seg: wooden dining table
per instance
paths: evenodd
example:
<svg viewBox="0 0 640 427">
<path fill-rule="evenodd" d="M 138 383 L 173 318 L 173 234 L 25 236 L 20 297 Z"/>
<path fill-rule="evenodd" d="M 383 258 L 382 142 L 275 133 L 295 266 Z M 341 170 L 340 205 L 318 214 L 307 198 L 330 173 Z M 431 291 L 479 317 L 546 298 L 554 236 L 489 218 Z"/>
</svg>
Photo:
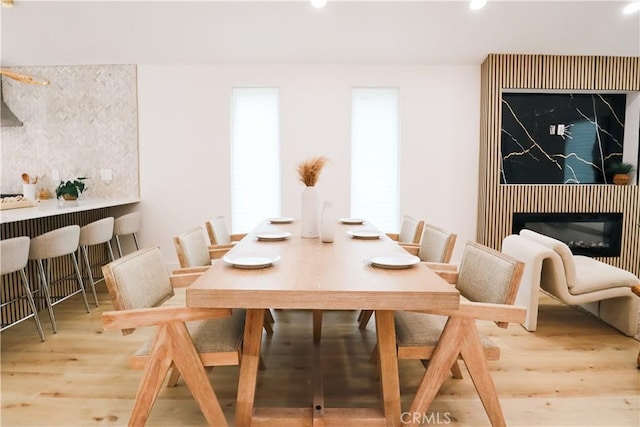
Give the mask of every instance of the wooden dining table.
<svg viewBox="0 0 640 427">
<path fill-rule="evenodd" d="M 434 310 L 456 310 L 459 305 L 459 292 L 426 266 L 419 264 L 406 268 L 385 268 L 373 265 L 368 261 L 376 257 L 393 257 L 407 255 L 406 251 L 381 232 L 378 237 L 367 239 L 353 237 L 367 230 L 378 231 L 370 224 L 337 224 L 334 242 L 325 244 L 318 238 L 312 239 L 300 237 L 299 221 L 275 225 L 266 220 L 254 229 L 226 255 L 229 262 L 218 261 L 186 290 L 186 304 L 190 307 L 247 308 L 235 417 L 235 426 L 335 426 L 362 425 L 401 426 L 401 406 L 394 318 L 394 311 L 401 310 L 429 311 Z M 375 311 L 378 356 L 383 406 L 378 408 L 324 408 L 320 351 L 315 352 L 319 362 L 314 364 L 313 401 L 303 408 L 268 408 L 254 405 L 260 356 L 265 309 L 356 310 L 365 309 Z M 239 268 L 233 265 L 235 259 L 240 265 L 248 257 L 263 257 L 275 260 L 272 264 L 259 268 Z M 261 240 L 257 236 L 268 236 L 271 232 L 291 234 L 282 240 Z M 318 349 L 322 344 L 320 340 L 316 345 Z"/>
</svg>

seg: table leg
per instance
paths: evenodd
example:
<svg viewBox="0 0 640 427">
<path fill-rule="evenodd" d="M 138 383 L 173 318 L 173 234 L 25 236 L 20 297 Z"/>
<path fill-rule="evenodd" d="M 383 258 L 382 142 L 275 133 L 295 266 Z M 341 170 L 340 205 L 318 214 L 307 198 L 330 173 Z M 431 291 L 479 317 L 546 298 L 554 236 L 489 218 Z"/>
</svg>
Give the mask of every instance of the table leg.
<svg viewBox="0 0 640 427">
<path fill-rule="evenodd" d="M 401 409 L 398 366 L 394 316 L 394 312 L 386 310 L 378 310 L 375 314 L 377 339 L 378 343 L 379 361 L 381 385 L 384 405 L 384 410 L 387 426 L 400 426 L 401 422 Z"/>
<path fill-rule="evenodd" d="M 250 426 L 253 412 L 258 369 L 260 361 L 260 355 L 262 331 L 265 316 L 264 309 L 248 309 L 246 313 L 246 318 L 243 343 L 242 357 L 240 367 L 235 424 L 239 427 Z"/>
</svg>

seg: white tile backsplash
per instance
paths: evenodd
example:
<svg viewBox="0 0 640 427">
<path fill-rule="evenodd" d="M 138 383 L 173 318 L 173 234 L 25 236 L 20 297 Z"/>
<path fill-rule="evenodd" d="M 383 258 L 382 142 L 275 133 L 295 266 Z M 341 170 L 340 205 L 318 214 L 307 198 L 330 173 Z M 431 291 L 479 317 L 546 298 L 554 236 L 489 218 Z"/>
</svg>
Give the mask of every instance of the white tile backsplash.
<svg viewBox="0 0 640 427">
<path fill-rule="evenodd" d="M 2 80 L 3 99 L 15 115 L 24 123 L 22 127 L 0 127 L 0 146 L 1 168 L 0 192 L 5 193 L 22 193 L 21 173 L 25 172 L 33 176 L 39 176 L 38 187 L 49 189 L 53 196 L 58 182 L 52 178 L 52 171 L 57 170 L 62 181 L 82 176 L 88 176 L 86 196 L 102 198 L 139 196 L 137 86 L 137 71 L 135 65 L 83 65 L 79 66 L 54 66 L 6 67 L 11 71 L 51 81 L 50 85 L 44 86 L 21 83 L 3 75 Z M 112 182 L 100 180 L 102 169 L 111 169 Z"/>
</svg>

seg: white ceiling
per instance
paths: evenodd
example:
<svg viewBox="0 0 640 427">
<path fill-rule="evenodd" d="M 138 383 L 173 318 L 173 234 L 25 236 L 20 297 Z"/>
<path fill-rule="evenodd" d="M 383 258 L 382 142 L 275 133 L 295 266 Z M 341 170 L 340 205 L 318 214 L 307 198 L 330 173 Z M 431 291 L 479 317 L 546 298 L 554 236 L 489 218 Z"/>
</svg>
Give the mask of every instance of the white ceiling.
<svg viewBox="0 0 640 427">
<path fill-rule="evenodd" d="M 360 1 L 330 0 L 325 9 L 314 9 L 304 0 L 274 1 L 80 1 L 34 1 L 16 0 L 13 9 L 1 9 L 1 43 L 0 58 L 3 65 L 123 64 L 309 63 L 430 64 L 479 64 L 490 53 L 524 53 L 535 54 L 640 56 L 640 14 L 623 15 L 621 10 L 628 1 L 492 1 L 481 11 L 469 11 L 467 1 L 416 0 L 412 1 Z"/>
</svg>

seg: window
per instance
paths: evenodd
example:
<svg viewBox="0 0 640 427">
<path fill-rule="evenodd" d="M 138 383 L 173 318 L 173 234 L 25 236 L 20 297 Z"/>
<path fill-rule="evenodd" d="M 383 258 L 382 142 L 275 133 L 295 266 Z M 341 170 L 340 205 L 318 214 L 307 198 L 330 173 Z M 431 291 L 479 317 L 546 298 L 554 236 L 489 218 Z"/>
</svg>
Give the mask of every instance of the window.
<svg viewBox="0 0 640 427">
<path fill-rule="evenodd" d="M 351 216 L 365 218 L 381 230 L 390 231 L 397 231 L 399 222 L 398 179 L 399 147 L 399 98 L 397 89 L 389 88 L 359 88 L 353 90 L 352 97 L 351 183 Z"/>
<path fill-rule="evenodd" d="M 278 216 L 280 212 L 280 164 L 279 141 L 279 90 L 275 88 L 234 88 L 232 93 L 231 138 L 231 202 L 232 214 L 231 227 L 233 233 L 248 232 L 266 217 Z"/>
</svg>

